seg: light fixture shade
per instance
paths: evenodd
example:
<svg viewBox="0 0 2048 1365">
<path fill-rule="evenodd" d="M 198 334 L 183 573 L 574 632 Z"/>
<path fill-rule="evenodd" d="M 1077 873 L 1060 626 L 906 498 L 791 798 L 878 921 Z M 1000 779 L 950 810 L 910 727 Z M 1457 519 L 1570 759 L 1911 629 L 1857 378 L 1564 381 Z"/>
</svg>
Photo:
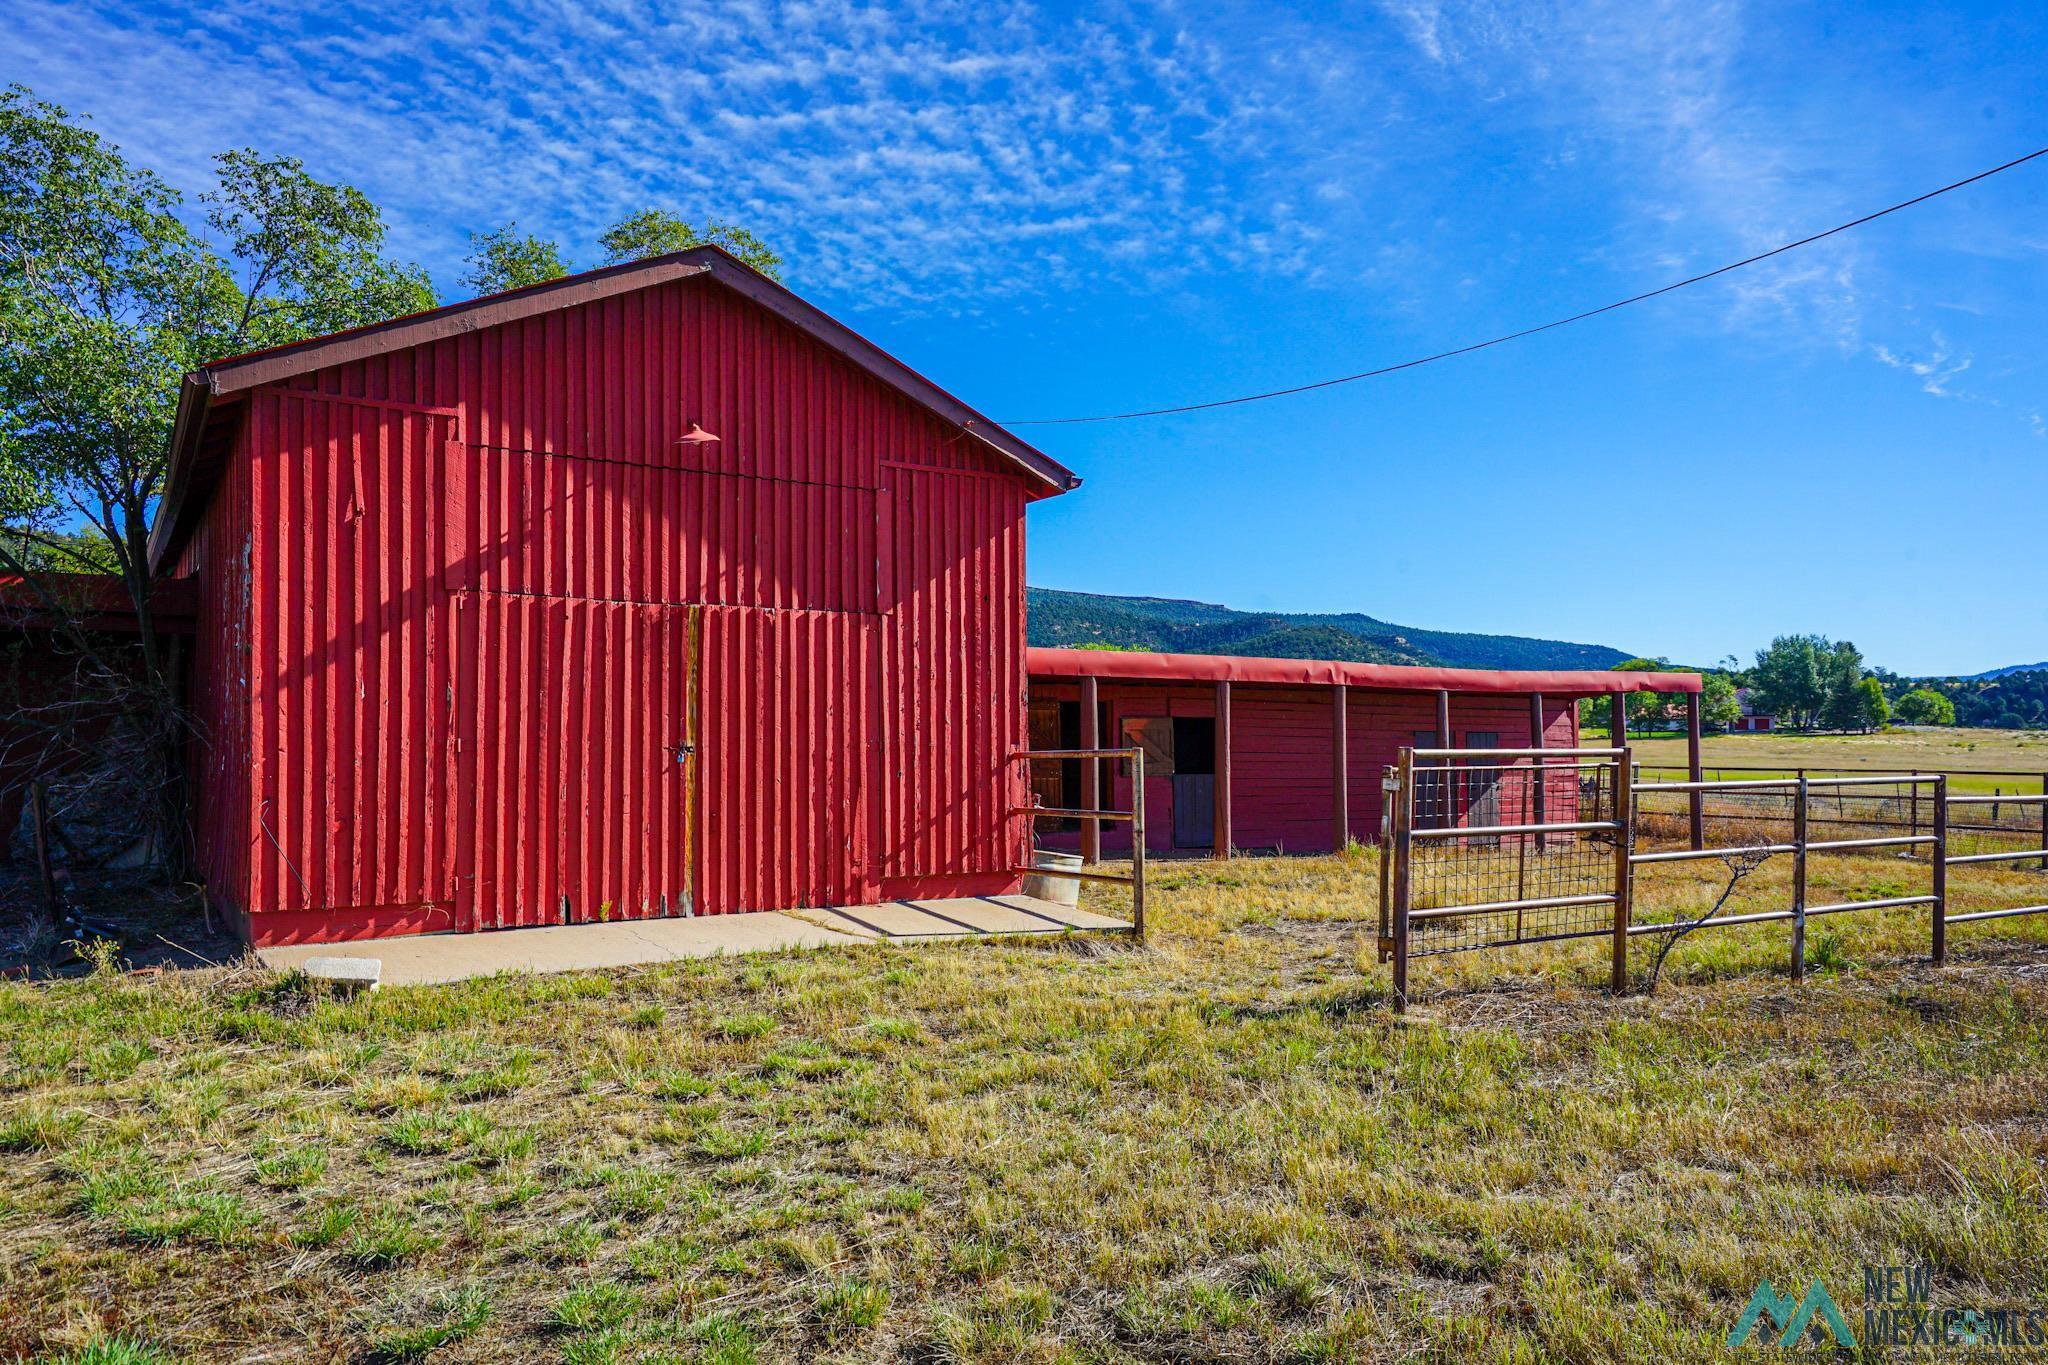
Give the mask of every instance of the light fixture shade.
<svg viewBox="0 0 2048 1365">
<path fill-rule="evenodd" d="M 704 445 L 718 443 L 721 438 L 705 430 L 696 421 L 691 421 L 688 430 L 674 444 Z"/>
</svg>

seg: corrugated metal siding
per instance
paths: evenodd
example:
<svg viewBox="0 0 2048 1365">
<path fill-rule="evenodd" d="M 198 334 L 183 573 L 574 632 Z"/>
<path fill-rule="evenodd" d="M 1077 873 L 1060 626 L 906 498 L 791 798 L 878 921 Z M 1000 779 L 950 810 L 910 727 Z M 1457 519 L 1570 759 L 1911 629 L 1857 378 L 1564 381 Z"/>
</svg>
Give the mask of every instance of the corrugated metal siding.
<svg viewBox="0 0 2048 1365">
<path fill-rule="evenodd" d="M 193 822 L 195 864 L 218 908 L 240 917 L 250 904 L 248 882 L 251 848 L 251 692 L 250 619 L 251 550 L 250 483 L 245 429 L 214 496 L 173 569 L 173 577 L 196 577 L 199 591 L 187 700 L 195 731 L 188 752 L 188 770 L 193 776 Z"/>
<path fill-rule="evenodd" d="M 851 614 L 706 608 L 704 614 L 700 707 L 701 904 L 712 913 L 871 901 L 877 894 L 871 856 L 873 833 L 869 797 L 879 757 L 875 743 L 879 656 L 875 618 Z"/>
<path fill-rule="evenodd" d="M 685 608 L 464 592 L 454 602 L 459 641 L 456 690 L 459 737 L 456 861 L 461 927 L 482 929 L 637 918 L 688 912 L 691 883 L 691 679 L 696 660 L 695 611 Z"/>
<path fill-rule="evenodd" d="M 452 418 L 431 412 L 271 391 L 256 395 L 248 418 L 252 511 L 252 772 L 255 833 L 249 904 L 257 913 L 338 912 L 350 923 L 445 928 L 452 924 L 452 877 L 446 805 L 451 766 L 450 679 L 432 567 L 440 563 L 434 492 Z"/>
<path fill-rule="evenodd" d="M 1003 810 L 1023 793 L 1022 770 L 1004 760 L 1023 730 L 1023 518 L 1027 484 L 980 445 L 765 311 L 706 280 L 679 282 L 331 368 L 252 399 L 256 577 L 256 865 L 250 878 L 259 939 L 399 931 L 448 923 L 458 888 L 477 925 L 557 920 L 565 894 L 577 919 L 677 904 L 676 845 L 663 842 L 676 798 L 649 768 L 674 672 L 674 618 L 701 607 L 696 798 L 703 803 L 687 886 L 697 913 L 822 903 L 970 884 L 991 890 L 1015 883 Z M 458 597 L 475 620 L 461 687 L 452 676 Z M 475 769 L 458 795 L 457 729 Z M 573 850 L 554 837 L 565 810 L 581 832 Z M 694 423 L 720 437 L 715 445 L 677 444 Z"/>
<path fill-rule="evenodd" d="M 882 510 L 889 555 L 888 615 L 883 624 L 886 787 L 882 876 L 890 881 L 938 874 L 953 877 L 1001 875 L 1022 858 L 1026 822 L 1008 818 L 1005 810 L 1024 805 L 1028 774 L 1006 756 L 1024 747 L 1023 490 L 1013 478 L 947 473 L 892 464 L 886 471 Z"/>
<path fill-rule="evenodd" d="M 1330 841 L 1333 761 L 1330 693 L 1325 689 L 1289 689 L 1237 686 L 1232 689 L 1232 838 L 1238 848 L 1300 852 L 1329 851 Z"/>
</svg>

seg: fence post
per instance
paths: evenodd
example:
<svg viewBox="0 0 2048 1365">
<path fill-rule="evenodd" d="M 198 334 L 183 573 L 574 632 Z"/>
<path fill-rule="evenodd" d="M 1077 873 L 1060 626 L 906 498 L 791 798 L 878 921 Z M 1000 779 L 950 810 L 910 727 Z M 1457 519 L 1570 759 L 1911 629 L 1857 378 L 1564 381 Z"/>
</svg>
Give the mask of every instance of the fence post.
<svg viewBox="0 0 2048 1365">
<path fill-rule="evenodd" d="M 1687 693 L 1688 757 L 1688 779 L 1695 784 L 1702 781 L 1701 693 Z M 1690 846 L 1693 851 L 1704 850 L 1704 792 L 1696 787 L 1689 794 L 1689 820 Z"/>
<path fill-rule="evenodd" d="M 1626 746 L 1622 746 L 1615 767 L 1614 789 L 1615 821 L 1614 913 L 1611 986 L 1617 997 L 1626 990 L 1628 936 L 1631 914 L 1633 819 L 1633 784 L 1632 757 Z M 1621 696 L 1616 693 L 1616 712 L 1621 715 Z"/>
<path fill-rule="evenodd" d="M 2048 802 L 2044 802 L 2041 807 L 2041 829 L 2042 847 L 2048 850 Z M 2048 797 L 2048 773 L 2044 773 L 2042 779 L 2042 794 Z M 2048 855 L 2044 855 L 2040 863 L 2040 869 L 2048 872 Z"/>
<path fill-rule="evenodd" d="M 1920 819 L 1920 783 L 1916 781 L 1909 784 L 1911 795 L 1911 825 L 1910 832 L 1913 837 L 1919 837 Z M 1916 767 L 1911 774 L 1917 779 L 1920 775 L 1920 771 Z"/>
<path fill-rule="evenodd" d="M 1947 813 L 1947 776 L 1937 774 L 1934 779 L 1934 833 L 1932 880 L 1931 958 L 1935 965 L 1942 965 L 1946 955 L 1947 845 L 1948 824 Z"/>
<path fill-rule="evenodd" d="M 39 778 L 31 784 L 29 793 L 34 853 L 36 859 L 38 880 L 48 910 L 54 918 L 62 907 L 53 868 L 49 811 L 49 782 Z"/>
<path fill-rule="evenodd" d="M 1132 767 L 1132 853 L 1134 930 L 1141 946 L 1148 942 L 1148 924 L 1146 910 L 1146 842 L 1144 780 L 1144 761 L 1142 749 L 1133 749 L 1129 755 Z"/>
<path fill-rule="evenodd" d="M 1798 782 L 1793 822 L 1794 861 L 1792 894 L 1793 932 L 1791 955 L 1791 977 L 1794 982 L 1803 982 L 1805 970 L 1807 885 L 1808 881 L 1808 816 L 1809 794 L 1807 780 L 1803 774 Z"/>
<path fill-rule="evenodd" d="M 1414 755 L 1411 746 L 1400 749 L 1397 765 L 1398 792 L 1394 794 L 1394 871 L 1393 950 L 1394 1008 L 1397 1013 L 1405 1013 L 1408 1000 L 1408 979 L 1409 919 L 1412 882 L 1410 863 L 1412 847 L 1412 809 L 1414 786 Z"/>
<path fill-rule="evenodd" d="M 1080 679 L 1080 747 L 1092 755 L 1082 761 L 1082 807 L 1092 812 L 1102 809 L 1101 791 L 1104 762 L 1098 752 L 1101 747 L 1098 682 L 1095 677 L 1087 676 Z M 1093 865 L 1101 860 L 1101 820 L 1084 818 L 1081 822 L 1081 854 L 1084 864 Z"/>
<path fill-rule="evenodd" d="M 1391 872 L 1394 857 L 1393 838 L 1393 800 L 1399 783 L 1395 765 L 1383 765 L 1379 790 L 1381 807 L 1381 816 L 1378 843 L 1379 916 L 1378 943 L 1380 961 L 1386 961 L 1391 949 L 1392 927 Z"/>
</svg>

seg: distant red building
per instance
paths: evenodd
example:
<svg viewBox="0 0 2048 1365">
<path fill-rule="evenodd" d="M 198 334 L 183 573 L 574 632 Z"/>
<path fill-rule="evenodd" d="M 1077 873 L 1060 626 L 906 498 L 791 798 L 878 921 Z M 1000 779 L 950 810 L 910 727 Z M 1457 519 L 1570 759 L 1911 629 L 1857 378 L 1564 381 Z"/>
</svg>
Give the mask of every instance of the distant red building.
<svg viewBox="0 0 2048 1365">
<path fill-rule="evenodd" d="M 1572 748 L 1578 744 L 1577 698 L 1640 692 L 1698 693 L 1698 674 L 1600 671 L 1524 672 L 1378 665 L 1324 661 L 1035 648 L 1029 650 L 1031 747 L 1134 746 L 1146 750 L 1147 850 L 1156 853 L 1215 851 L 1328 852 L 1348 839 L 1371 844 L 1379 835 L 1382 772 L 1403 746 L 1461 748 Z M 1079 764 L 1047 764 L 1034 777 L 1040 805 L 1072 809 L 1079 805 Z M 1101 798 L 1109 808 L 1128 808 L 1128 783 L 1120 778 Z M 1119 827 L 1103 834 L 1104 852 L 1128 851 L 1128 838 Z M 1092 692 L 1096 714 L 1091 734 L 1084 701 Z M 1059 846 L 1057 834 L 1039 843 Z"/>
<path fill-rule="evenodd" d="M 1736 695 L 1740 713 L 1728 729 L 1735 733 L 1759 733 L 1772 731 L 1775 727 L 1775 715 L 1760 710 L 1755 706 L 1751 689 L 1737 689 Z"/>
</svg>

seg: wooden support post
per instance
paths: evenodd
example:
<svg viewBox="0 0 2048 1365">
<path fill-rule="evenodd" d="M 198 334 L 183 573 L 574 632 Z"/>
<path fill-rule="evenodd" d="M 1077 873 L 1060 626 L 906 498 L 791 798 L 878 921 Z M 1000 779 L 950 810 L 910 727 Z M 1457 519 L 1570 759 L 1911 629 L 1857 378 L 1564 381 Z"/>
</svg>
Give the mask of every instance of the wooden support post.
<svg viewBox="0 0 2048 1365">
<path fill-rule="evenodd" d="M 2048 802 L 2044 802 L 2040 808 L 2041 814 L 2040 826 L 2041 836 L 2041 847 L 2048 850 Z M 2044 773 L 2042 780 L 2042 794 L 2048 797 L 2048 773 Z M 2048 856 L 2044 856 L 2039 864 L 2040 870 L 2048 871 Z"/>
<path fill-rule="evenodd" d="M 1142 749 L 1131 753 L 1132 781 L 1132 868 L 1133 930 L 1140 944 L 1145 944 L 1149 938 L 1146 898 L 1146 832 L 1144 786 L 1144 759 Z"/>
<path fill-rule="evenodd" d="M 1397 770 L 1398 791 L 1385 798 L 1394 800 L 1392 839 L 1393 849 L 1393 1008 L 1398 1013 L 1404 1013 L 1408 1002 L 1409 928 L 1414 780 L 1414 759 L 1412 749 L 1404 746 L 1400 751 Z"/>
<path fill-rule="evenodd" d="M 1080 747 L 1086 751 L 1101 748 L 1098 685 L 1096 677 L 1087 676 L 1080 679 Z M 1101 791 L 1102 760 L 1090 757 L 1082 760 L 1082 809 L 1090 811 L 1102 810 Z M 1080 851 L 1085 865 L 1099 862 L 1101 854 L 1101 820 L 1083 820 Z"/>
<path fill-rule="evenodd" d="M 1534 787 L 1531 796 L 1533 811 L 1533 822 L 1540 825 L 1547 822 L 1548 775 L 1544 759 L 1539 756 L 1532 760 Z M 1545 703 L 1543 694 L 1535 693 L 1530 695 L 1530 748 L 1540 750 L 1546 747 Z M 1540 830 L 1535 836 L 1535 845 L 1540 854 L 1546 847 L 1546 837 Z"/>
<path fill-rule="evenodd" d="M 1806 915 L 1808 876 L 1808 817 L 1809 791 L 1807 780 L 1801 776 L 1796 791 L 1792 838 L 1794 849 L 1792 895 L 1793 930 L 1791 956 L 1791 975 L 1794 982 L 1803 981 L 1805 973 Z"/>
<path fill-rule="evenodd" d="M 49 815 L 49 789 L 47 780 L 38 778 L 30 786 L 30 805 L 34 850 L 40 883 L 46 907 L 53 917 L 60 911 L 61 904 L 54 873 Z"/>
<path fill-rule="evenodd" d="M 1627 744 L 1627 717 L 1626 694 L 1617 692 L 1610 695 L 1610 746 L 1619 748 Z"/>
<path fill-rule="evenodd" d="M 1933 815 L 1932 894 L 1931 955 L 1934 965 L 1942 965 L 1946 955 L 1948 821 L 1947 775 L 1936 775 L 1933 786 Z M 1918 786 L 1916 782 L 1914 789 L 1917 797 Z"/>
<path fill-rule="evenodd" d="M 1228 859 L 1231 855 L 1232 836 L 1231 685 L 1227 680 L 1216 683 L 1215 704 L 1215 741 L 1213 796 L 1213 839 L 1212 856 L 1218 859 Z"/>
<path fill-rule="evenodd" d="M 1697 783 L 1703 780 L 1702 763 L 1702 742 L 1701 693 L 1695 692 L 1686 694 L 1688 737 L 1688 780 Z M 1696 788 L 1689 794 L 1690 848 L 1696 852 L 1704 848 L 1704 792 Z"/>
<path fill-rule="evenodd" d="M 1630 755 L 1624 750 L 1615 760 L 1614 794 L 1615 800 L 1614 919 L 1613 926 L 1611 988 L 1617 997 L 1627 989 L 1628 930 L 1631 922 L 1633 819 L 1633 775 Z M 1615 694 L 1618 703 L 1622 694 Z"/>
<path fill-rule="evenodd" d="M 1439 690 L 1436 699 L 1436 719 L 1435 728 L 1437 747 L 1447 749 L 1457 747 L 1451 726 L 1450 709 L 1450 692 L 1446 690 Z"/>
<path fill-rule="evenodd" d="M 1332 852 L 1341 854 L 1350 842 L 1348 791 L 1348 685 L 1338 684 L 1332 688 Z"/>
</svg>

